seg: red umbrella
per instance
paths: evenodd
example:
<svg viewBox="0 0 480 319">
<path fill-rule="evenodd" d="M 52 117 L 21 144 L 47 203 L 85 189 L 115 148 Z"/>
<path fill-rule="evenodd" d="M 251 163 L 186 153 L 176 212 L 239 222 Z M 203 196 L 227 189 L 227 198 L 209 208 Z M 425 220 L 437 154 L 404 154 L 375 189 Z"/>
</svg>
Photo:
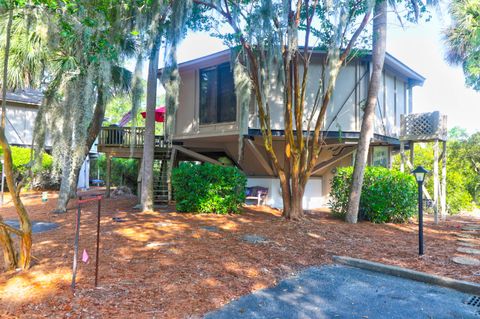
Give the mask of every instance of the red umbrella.
<svg viewBox="0 0 480 319">
<path fill-rule="evenodd" d="M 157 108 L 155 111 L 155 121 L 158 122 L 164 122 L 165 120 L 165 114 L 166 110 L 165 106 L 164 106 Z M 142 117 L 145 118 L 146 118 L 146 112 L 141 112 Z"/>
</svg>

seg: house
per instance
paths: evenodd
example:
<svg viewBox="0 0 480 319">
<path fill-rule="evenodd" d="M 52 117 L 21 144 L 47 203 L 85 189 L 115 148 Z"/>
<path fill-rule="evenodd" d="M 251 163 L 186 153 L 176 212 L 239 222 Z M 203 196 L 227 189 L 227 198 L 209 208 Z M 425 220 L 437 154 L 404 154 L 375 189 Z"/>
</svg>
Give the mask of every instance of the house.
<svg viewBox="0 0 480 319">
<path fill-rule="evenodd" d="M 28 89 L 19 90 L 12 92 L 7 92 L 6 101 L 7 99 L 6 116 L 6 130 L 5 130 L 7 139 L 12 146 L 27 147 L 31 147 L 36 116 L 43 99 L 43 93 L 37 90 L 26 88 Z M 89 189 L 90 156 L 88 156 L 82 166 L 79 177 L 78 187 L 84 189 Z M 47 152 L 51 149 L 52 141 L 47 137 L 45 145 Z M 97 152 L 92 152 L 92 157 Z M 93 147 L 91 151 L 95 151 Z"/>
<path fill-rule="evenodd" d="M 173 165 L 179 161 L 188 160 L 207 161 L 218 164 L 218 158 L 227 157 L 246 173 L 248 180 L 248 186 L 260 186 L 270 188 L 266 203 L 271 206 L 281 208 L 282 204 L 279 181 L 265 151 L 255 104 L 251 102 L 246 123 L 241 123 L 239 107 L 236 103 L 230 51 L 226 50 L 178 65 L 181 78 L 179 105 L 174 126 L 172 159 Z M 327 144 L 306 187 L 304 198 L 304 208 L 309 209 L 327 206 L 331 180 L 335 167 L 351 165 L 359 137 L 362 117 L 362 106 L 366 100 L 371 69 L 371 55 L 356 58 L 343 68 L 339 75 L 323 129 Z M 375 134 L 371 144 L 369 164 L 390 167 L 392 160 L 392 152 L 399 150 L 400 117 L 413 112 L 413 87 L 422 85 L 425 79 L 413 70 L 387 53 L 375 119 Z M 270 103 L 272 132 L 274 136 L 274 147 L 281 161 L 283 156 L 284 138 L 282 95 L 281 87 L 274 88 Z M 313 103 L 317 81 L 322 70 L 325 53 L 314 51 L 309 71 L 311 83 L 307 88 L 307 110 Z M 102 150 L 113 156 L 125 156 L 127 151 L 118 148 L 113 152 L 105 147 L 107 136 L 104 131 Z M 141 157 L 141 140 L 137 146 L 138 153 L 130 151 L 130 155 Z M 129 140 L 138 133 L 126 131 L 122 135 Z M 243 139 L 242 160 L 238 160 L 240 139 Z"/>
<path fill-rule="evenodd" d="M 173 141 L 182 143 L 185 148 L 216 159 L 221 153 L 233 160 L 247 174 L 249 187 L 255 185 L 270 187 L 269 205 L 280 207 L 282 203 L 278 181 L 264 148 L 255 104 L 250 107 L 247 125 L 240 125 L 239 110 L 235 103 L 232 71 L 230 65 L 230 53 L 228 50 L 178 65 L 181 77 L 180 98 Z M 335 167 L 352 164 L 353 156 L 359 136 L 362 117 L 362 104 L 366 100 L 371 64 L 369 55 L 354 60 L 345 67 L 339 75 L 333 97 L 328 112 L 323 130 L 327 140 L 327 151 L 323 153 L 306 188 L 304 203 L 306 209 L 321 207 L 327 204 L 332 171 Z M 399 146 L 400 120 L 401 115 L 412 113 L 413 108 L 412 87 L 423 84 L 425 79 L 420 75 L 387 53 L 375 121 L 375 134 L 370 153 L 369 164 L 389 167 L 391 163 L 392 151 Z M 283 107 L 281 103 L 281 93 L 278 87 L 276 95 L 270 101 L 272 130 L 275 137 L 274 145 L 280 157 L 283 153 L 284 130 L 283 123 Z M 313 80 L 321 74 L 323 53 L 319 52 L 313 55 L 309 73 Z M 236 162 L 240 135 L 245 137 L 243 161 Z M 307 106 L 312 105 L 316 86 L 313 82 L 307 90 Z"/>
</svg>

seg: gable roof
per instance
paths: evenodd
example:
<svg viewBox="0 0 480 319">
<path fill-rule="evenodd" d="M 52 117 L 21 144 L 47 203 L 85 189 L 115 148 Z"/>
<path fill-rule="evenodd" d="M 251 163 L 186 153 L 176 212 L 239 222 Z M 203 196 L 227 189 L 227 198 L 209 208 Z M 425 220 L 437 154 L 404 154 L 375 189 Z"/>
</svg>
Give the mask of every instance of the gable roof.
<svg viewBox="0 0 480 319">
<path fill-rule="evenodd" d="M 43 94 L 41 91 L 29 88 L 18 90 L 11 92 L 7 92 L 6 99 L 7 102 L 12 102 L 22 104 L 36 105 L 37 106 L 41 105 L 43 98 Z M 1 100 L 1 95 L 0 97 L 0 102 Z"/>
<path fill-rule="evenodd" d="M 402 62 L 389 53 L 386 53 L 385 62 L 385 69 L 403 76 L 408 79 L 409 83 L 414 86 L 422 86 L 426 78 L 424 77 Z M 206 62 L 212 62 L 216 60 L 220 61 L 221 60 L 228 59 L 230 55 L 230 48 L 225 50 L 221 51 L 192 60 L 181 63 L 178 65 L 179 69 L 188 69 L 194 67 L 199 64 L 202 64 Z M 371 61 L 372 55 L 369 53 L 361 57 L 362 60 L 367 61 Z M 326 53 L 323 51 L 319 51 L 315 50 L 315 53 L 320 55 Z M 159 74 L 161 71 L 159 69 Z"/>
</svg>

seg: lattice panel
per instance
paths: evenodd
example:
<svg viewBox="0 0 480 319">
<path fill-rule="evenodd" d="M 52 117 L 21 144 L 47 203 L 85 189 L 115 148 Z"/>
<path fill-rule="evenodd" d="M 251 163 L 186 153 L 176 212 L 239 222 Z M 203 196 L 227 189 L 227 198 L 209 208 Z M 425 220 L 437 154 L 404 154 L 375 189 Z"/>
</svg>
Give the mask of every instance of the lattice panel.
<svg viewBox="0 0 480 319">
<path fill-rule="evenodd" d="M 405 126 L 406 124 L 406 135 L 420 136 L 421 135 L 431 135 L 435 133 L 434 127 L 433 118 L 429 113 L 422 113 L 415 116 L 407 116 Z"/>
<path fill-rule="evenodd" d="M 446 140 L 447 136 L 446 117 L 438 112 L 433 112 L 429 113 L 420 113 L 407 115 L 401 117 L 401 130 L 400 139 L 414 141 L 426 141 L 438 139 L 439 140 Z"/>
</svg>

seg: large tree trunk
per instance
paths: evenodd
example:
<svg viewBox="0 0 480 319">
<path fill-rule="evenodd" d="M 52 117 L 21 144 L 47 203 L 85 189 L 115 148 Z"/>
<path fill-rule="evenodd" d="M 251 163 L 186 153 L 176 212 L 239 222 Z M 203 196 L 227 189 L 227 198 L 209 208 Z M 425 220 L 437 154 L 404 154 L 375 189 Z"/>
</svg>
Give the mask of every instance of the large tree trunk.
<svg viewBox="0 0 480 319">
<path fill-rule="evenodd" d="M 141 192 L 141 205 L 143 211 L 153 211 L 153 173 L 154 151 L 155 127 L 155 115 L 157 86 L 157 76 L 159 59 L 160 37 L 157 37 L 154 42 L 151 53 L 150 52 L 149 63 L 147 85 L 146 118 L 143 154 L 143 164 Z"/>
<path fill-rule="evenodd" d="M 387 2 L 384 0 L 376 3 L 374 10 L 373 31 L 372 63 L 373 67 L 367 98 L 367 104 L 364 112 L 359 141 L 355 159 L 355 165 L 353 175 L 346 220 L 349 223 L 356 223 L 358 219 L 358 215 L 361 193 L 370 144 L 374 129 L 375 108 L 377 103 L 377 98 L 381 83 L 386 47 L 387 17 Z"/>
<path fill-rule="evenodd" d="M 2 126 L 0 129 L 0 147 L 2 147 L 4 155 L 4 168 L 6 172 L 6 179 L 8 188 L 20 222 L 20 259 L 18 265 L 19 266 L 24 269 L 28 269 L 30 265 L 32 240 L 31 233 L 32 235 L 31 223 L 27 212 L 20 198 L 20 187 L 15 184 L 13 169 L 13 163 L 11 150 L 5 135 L 5 131 Z M 2 243 L 6 244 L 7 242 Z"/>
<path fill-rule="evenodd" d="M 16 254 L 11 237 L 7 230 L 1 227 L 0 228 L 0 245 L 2 249 L 4 254 L 4 258 L 5 270 L 11 270 L 16 268 L 17 264 L 17 258 Z M 3 222 L 3 218 L 0 215 L 0 223 Z"/>
<path fill-rule="evenodd" d="M 92 120 L 87 132 L 87 138 L 84 147 L 84 152 L 85 156 L 83 160 L 79 160 L 73 163 L 66 163 L 62 177 L 58 199 L 56 213 L 62 213 L 66 212 L 66 208 L 70 199 L 76 196 L 79 172 L 85 159 L 88 155 L 92 146 L 101 130 L 102 125 L 106 109 L 106 102 L 103 90 L 105 88 L 99 87 L 97 94 L 97 100 Z M 76 178 L 69 178 L 72 171 L 75 177 Z"/>
</svg>

